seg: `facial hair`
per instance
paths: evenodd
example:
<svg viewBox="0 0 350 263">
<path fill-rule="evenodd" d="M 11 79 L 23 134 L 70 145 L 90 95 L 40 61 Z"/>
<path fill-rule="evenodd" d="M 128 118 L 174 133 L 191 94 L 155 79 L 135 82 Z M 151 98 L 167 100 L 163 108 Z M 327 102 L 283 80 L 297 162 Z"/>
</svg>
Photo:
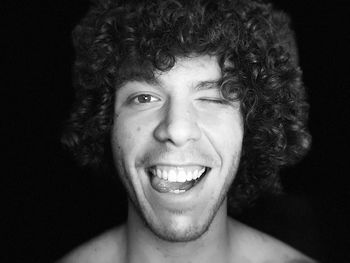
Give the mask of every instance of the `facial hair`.
<svg viewBox="0 0 350 263">
<path fill-rule="evenodd" d="M 209 229 L 218 211 L 223 204 L 237 171 L 240 158 L 240 152 L 236 152 L 232 157 L 231 165 L 230 168 L 225 175 L 219 175 L 221 176 L 225 176 L 226 179 L 217 199 L 206 216 L 205 222 L 201 225 L 191 226 L 183 233 L 177 233 L 168 228 L 162 228 L 157 225 L 148 214 L 147 212 L 141 204 L 141 200 L 139 200 L 132 183 L 131 178 L 125 164 L 122 159 L 120 153 L 116 155 L 116 167 L 119 175 L 126 189 L 131 204 L 133 205 L 134 209 L 142 220 L 144 226 L 151 230 L 153 234 L 157 236 L 160 239 L 169 242 L 190 242 L 198 239 L 206 233 Z M 168 151 L 159 151 L 158 154 L 149 154 L 144 158 L 142 162 L 152 162 L 152 160 L 159 160 L 159 154 L 166 155 Z M 176 215 L 186 212 L 180 210 L 171 211 Z M 216 161 L 212 160 L 210 161 L 213 163 Z"/>
</svg>

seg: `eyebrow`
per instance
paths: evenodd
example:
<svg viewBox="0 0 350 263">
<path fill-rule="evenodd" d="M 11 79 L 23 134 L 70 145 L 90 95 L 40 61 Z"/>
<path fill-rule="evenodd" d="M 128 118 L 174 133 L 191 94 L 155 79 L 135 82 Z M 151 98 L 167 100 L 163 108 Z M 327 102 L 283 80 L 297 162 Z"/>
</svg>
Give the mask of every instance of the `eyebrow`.
<svg viewBox="0 0 350 263">
<path fill-rule="evenodd" d="M 197 91 L 206 90 L 215 89 L 219 89 L 220 85 L 221 78 L 216 80 L 200 81 L 196 86 L 195 84 L 194 89 Z"/>
<path fill-rule="evenodd" d="M 220 79 L 201 81 L 200 81 L 191 87 L 193 90 L 197 91 L 215 89 L 219 89 L 221 81 L 221 77 Z M 156 79 L 144 80 L 143 80 L 144 82 L 157 88 L 164 88 L 165 84 L 160 81 L 161 80 L 154 78 Z"/>
<path fill-rule="evenodd" d="M 218 79 L 199 81 L 190 87 L 194 91 L 201 91 L 206 90 L 219 89 L 222 78 L 218 78 Z M 130 81 L 142 82 L 155 88 L 161 90 L 162 88 L 163 90 L 166 85 L 160 80 L 156 78 L 150 78 L 148 79 L 140 77 L 138 78 L 133 78 L 126 81 L 119 87 L 124 89 L 125 85 L 122 85 Z"/>
</svg>

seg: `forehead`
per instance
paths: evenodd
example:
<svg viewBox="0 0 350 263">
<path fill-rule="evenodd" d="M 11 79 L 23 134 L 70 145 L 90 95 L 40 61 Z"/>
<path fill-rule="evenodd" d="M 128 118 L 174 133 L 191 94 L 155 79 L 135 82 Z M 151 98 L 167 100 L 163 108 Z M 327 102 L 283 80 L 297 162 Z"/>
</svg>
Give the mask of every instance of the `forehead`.
<svg viewBox="0 0 350 263">
<path fill-rule="evenodd" d="M 163 81 L 174 82 L 178 83 L 190 81 L 218 81 L 221 77 L 221 70 L 218 63 L 217 58 L 213 56 L 206 55 L 204 56 L 189 57 L 183 58 L 178 58 L 175 65 L 170 71 L 164 72 L 155 72 L 155 79 L 159 81 Z"/>
<path fill-rule="evenodd" d="M 222 76 L 220 67 L 218 63 L 218 59 L 214 56 L 205 55 L 203 56 L 197 56 L 176 58 L 176 63 L 169 71 L 161 71 L 157 70 L 149 74 L 149 70 L 145 68 L 144 72 L 137 67 L 135 71 L 129 70 L 128 78 L 125 78 L 120 88 L 127 87 L 129 82 L 139 82 L 162 88 L 167 87 L 171 88 L 172 86 L 177 87 L 191 86 L 198 88 L 204 87 L 209 84 L 216 84 L 220 81 Z M 148 74 L 144 74 L 145 71 Z"/>
</svg>

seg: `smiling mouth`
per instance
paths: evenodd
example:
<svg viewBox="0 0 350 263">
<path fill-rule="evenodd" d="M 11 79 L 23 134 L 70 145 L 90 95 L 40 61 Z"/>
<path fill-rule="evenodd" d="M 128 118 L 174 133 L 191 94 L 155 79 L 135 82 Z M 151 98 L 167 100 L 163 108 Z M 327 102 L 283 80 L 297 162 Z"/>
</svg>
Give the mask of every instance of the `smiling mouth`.
<svg viewBox="0 0 350 263">
<path fill-rule="evenodd" d="M 183 193 L 191 189 L 201 181 L 209 171 L 210 169 L 209 167 L 199 166 L 165 166 L 158 165 L 150 167 L 146 170 L 150 178 L 151 184 L 154 190 L 161 193 L 171 193 L 178 194 Z"/>
</svg>

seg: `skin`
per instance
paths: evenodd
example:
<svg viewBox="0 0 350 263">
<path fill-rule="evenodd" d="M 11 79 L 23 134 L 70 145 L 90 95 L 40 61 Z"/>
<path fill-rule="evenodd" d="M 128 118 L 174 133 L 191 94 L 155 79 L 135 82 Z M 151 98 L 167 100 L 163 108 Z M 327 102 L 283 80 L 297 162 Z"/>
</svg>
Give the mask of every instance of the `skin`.
<svg viewBox="0 0 350 263">
<path fill-rule="evenodd" d="M 124 225 L 109 231 L 77 249 L 67 256 L 62 262 L 234 262 L 313 262 L 304 255 L 275 239 L 227 217 L 227 191 L 235 176 L 239 162 L 244 131 L 239 102 L 226 102 L 221 96 L 216 83 L 221 77 L 221 71 L 216 58 L 211 56 L 195 56 L 191 58 L 179 58 L 171 71 L 156 74 L 156 82 L 132 81 L 124 83 L 118 90 L 116 95 L 114 124 L 111 135 L 111 140 L 115 163 L 129 196 L 128 219 Z M 152 186 L 150 177 L 146 169 L 156 165 L 161 165 L 170 167 L 205 166 L 210 168 L 209 173 L 192 189 L 182 194 L 168 193 L 159 193 Z"/>
<path fill-rule="evenodd" d="M 174 68 L 168 72 L 156 74 L 157 83 L 149 83 L 137 81 L 126 82 L 118 91 L 115 107 L 116 114 L 112 136 L 112 146 L 118 170 L 134 205 L 128 208 L 132 210 L 136 210 L 148 225 L 152 232 L 162 239 L 170 241 L 190 241 L 198 238 L 206 231 L 216 214 L 225 214 L 226 206 L 222 204 L 236 172 L 238 166 L 243 136 L 243 124 L 238 102 L 232 103 L 227 103 L 221 98 L 219 90 L 215 84 L 221 77 L 221 72 L 215 57 L 206 56 L 179 60 Z M 211 169 L 200 184 L 184 194 L 158 193 L 151 186 L 147 168 L 154 165 L 172 167 L 205 166 Z M 140 102 L 140 95 L 147 95 L 149 102 Z"/>
</svg>

